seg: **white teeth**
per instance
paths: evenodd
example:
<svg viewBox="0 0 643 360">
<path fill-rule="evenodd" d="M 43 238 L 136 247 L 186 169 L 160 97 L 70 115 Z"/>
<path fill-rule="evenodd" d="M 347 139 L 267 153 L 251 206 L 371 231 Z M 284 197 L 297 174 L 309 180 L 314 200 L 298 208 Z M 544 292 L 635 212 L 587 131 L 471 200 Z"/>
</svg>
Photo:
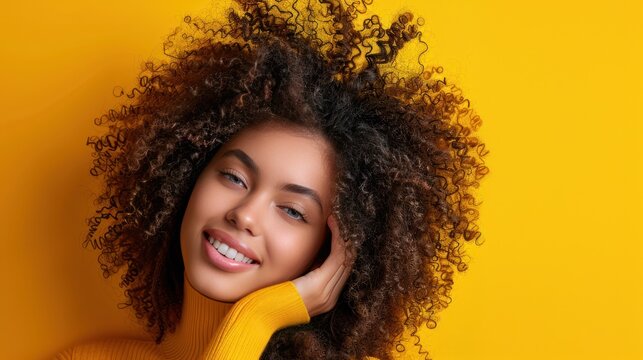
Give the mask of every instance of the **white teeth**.
<svg viewBox="0 0 643 360">
<path fill-rule="evenodd" d="M 235 249 L 230 247 L 226 244 L 214 239 L 208 235 L 208 239 L 209 241 L 217 251 L 228 258 L 233 259 L 236 261 L 247 263 L 249 264 L 253 262 L 250 258 L 247 257 L 242 253 Z"/>
<path fill-rule="evenodd" d="M 225 256 L 231 259 L 234 259 L 237 254 L 237 250 L 233 248 L 229 248 L 224 255 Z"/>
</svg>

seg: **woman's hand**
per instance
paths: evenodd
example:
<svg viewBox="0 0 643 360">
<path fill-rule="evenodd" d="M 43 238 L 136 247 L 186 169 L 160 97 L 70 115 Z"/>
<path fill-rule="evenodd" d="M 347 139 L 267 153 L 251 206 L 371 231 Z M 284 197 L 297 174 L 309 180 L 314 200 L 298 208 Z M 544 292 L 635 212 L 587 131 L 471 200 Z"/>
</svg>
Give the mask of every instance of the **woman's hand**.
<svg viewBox="0 0 643 360">
<path fill-rule="evenodd" d="M 332 236 L 330 253 L 328 257 L 321 266 L 300 277 L 292 280 L 296 287 L 306 306 L 310 317 L 330 311 L 335 305 L 342 289 L 351 271 L 353 260 L 353 256 L 346 254 L 344 241 L 341 237 L 337 225 L 332 214 L 328 219 L 328 223 Z"/>
</svg>

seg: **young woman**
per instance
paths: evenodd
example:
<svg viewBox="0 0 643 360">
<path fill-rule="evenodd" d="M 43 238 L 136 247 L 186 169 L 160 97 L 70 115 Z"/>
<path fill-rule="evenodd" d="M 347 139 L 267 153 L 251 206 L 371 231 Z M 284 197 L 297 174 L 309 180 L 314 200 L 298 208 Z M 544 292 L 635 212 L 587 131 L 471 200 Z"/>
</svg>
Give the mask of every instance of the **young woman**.
<svg viewBox="0 0 643 360">
<path fill-rule="evenodd" d="M 104 178 L 105 187 L 96 216 L 90 219 L 86 243 L 101 251 L 99 262 L 106 278 L 119 272 L 130 305 L 156 341 L 112 339 L 78 345 L 59 354 L 58 359 L 103 358 L 170 359 L 270 359 L 389 358 L 396 352 L 429 356 L 419 343 L 418 328 L 436 326 L 436 314 L 449 304 L 454 270 L 466 271 L 462 244 L 480 237 L 476 224 L 478 206 L 471 192 L 487 172 L 482 159 L 487 150 L 473 134 L 481 123 L 457 88 L 434 76 L 440 68 L 403 79 L 393 63 L 402 45 L 420 37 L 411 14 L 404 14 L 386 29 L 375 14 L 354 27 L 355 17 L 366 12 L 364 3 L 348 5 L 334 0 L 288 6 L 279 2 L 238 0 L 244 11 L 230 11 L 227 24 L 212 24 L 186 17 L 190 30 L 180 33 L 185 44 L 172 54 L 172 63 L 148 64 L 128 104 L 97 119 L 97 124 L 109 126 L 107 134 L 89 139 L 96 159 L 90 173 Z M 165 44 L 178 47 L 176 33 Z M 417 346 L 405 348 L 409 335 Z"/>
</svg>

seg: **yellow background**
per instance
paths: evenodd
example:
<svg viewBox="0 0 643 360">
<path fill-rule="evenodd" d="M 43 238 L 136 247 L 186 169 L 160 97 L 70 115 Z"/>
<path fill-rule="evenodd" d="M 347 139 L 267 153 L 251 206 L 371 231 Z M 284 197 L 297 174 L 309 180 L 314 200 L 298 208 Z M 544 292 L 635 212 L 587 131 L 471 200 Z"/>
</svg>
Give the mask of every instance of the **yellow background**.
<svg viewBox="0 0 643 360">
<path fill-rule="evenodd" d="M 459 85 L 484 121 L 480 134 L 491 151 L 486 161 L 492 172 L 484 179 L 479 194 L 482 201 L 480 224 L 485 242 L 481 247 L 470 246 L 470 269 L 457 277 L 451 305 L 442 315 L 437 328 L 429 333 L 428 345 L 434 360 L 479 359 L 643 359 L 643 252 L 642 237 L 643 104 L 643 5 L 638 1 L 492 1 L 414 0 L 409 2 L 376 0 L 372 10 L 387 15 L 410 9 L 426 19 L 423 37 L 431 47 L 424 60 L 444 66 L 447 79 Z M 81 246 L 95 185 L 89 174 L 89 147 L 84 145 L 87 136 L 96 132 L 91 120 L 118 101 L 112 95 L 113 86 L 132 87 L 141 63 L 160 54 L 163 39 L 188 14 L 201 15 L 210 1 L 22 1 L 3 6 L 0 24 L 2 30 L 0 144 L 0 282 L 1 286 L 0 359 L 45 359 L 76 341 L 108 335 L 143 336 L 128 311 L 115 308 L 121 296 L 115 282 L 103 282 L 94 252 Z"/>
</svg>

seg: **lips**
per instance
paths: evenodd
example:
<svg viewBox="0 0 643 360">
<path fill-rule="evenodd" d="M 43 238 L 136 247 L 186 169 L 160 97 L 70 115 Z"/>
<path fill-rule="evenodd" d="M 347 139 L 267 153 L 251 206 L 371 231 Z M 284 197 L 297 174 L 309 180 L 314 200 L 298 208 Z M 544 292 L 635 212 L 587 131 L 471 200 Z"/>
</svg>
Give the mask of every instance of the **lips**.
<svg viewBox="0 0 643 360">
<path fill-rule="evenodd" d="M 259 259 L 259 258 L 253 250 L 245 244 L 240 242 L 221 230 L 208 228 L 203 230 L 206 239 L 208 235 L 215 239 L 217 239 L 221 242 L 226 244 L 230 247 L 236 249 L 252 260 L 258 264 L 262 262 Z"/>
</svg>

